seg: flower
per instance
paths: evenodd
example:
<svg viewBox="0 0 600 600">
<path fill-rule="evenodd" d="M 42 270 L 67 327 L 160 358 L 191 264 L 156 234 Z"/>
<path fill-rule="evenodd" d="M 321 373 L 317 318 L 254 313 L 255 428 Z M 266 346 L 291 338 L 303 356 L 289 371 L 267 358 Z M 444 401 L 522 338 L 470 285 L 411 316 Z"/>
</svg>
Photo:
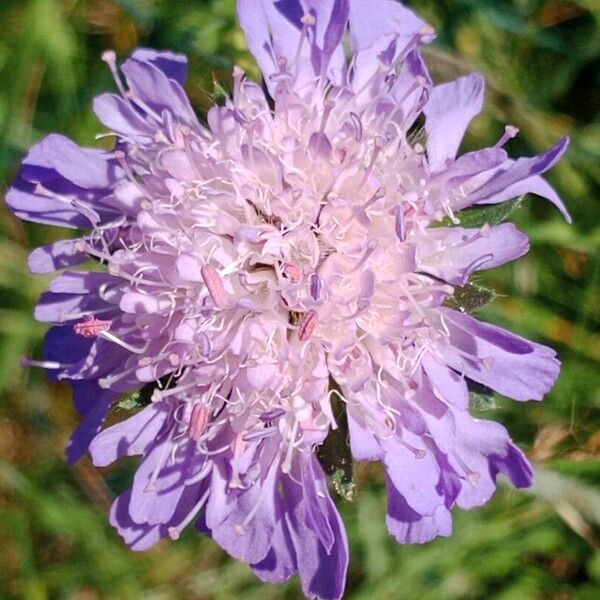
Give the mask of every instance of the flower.
<svg viewBox="0 0 600 600">
<path fill-rule="evenodd" d="M 334 395 L 344 400 L 353 459 L 384 462 L 388 491 L 388 528 L 397 541 L 421 543 L 451 532 L 451 509 L 478 507 L 492 496 L 499 472 L 519 487 L 531 485 L 532 468 L 500 424 L 470 417 L 468 381 L 480 383 L 516 400 L 540 400 L 556 379 L 560 367 L 553 351 L 450 308 L 447 301 L 476 273 L 520 257 L 528 251 L 528 238 L 509 223 L 462 228 L 460 211 L 476 205 L 497 204 L 529 192 L 548 198 L 569 218 L 556 192 L 540 177 L 566 150 L 566 138 L 541 156 L 511 160 L 502 146 L 518 132 L 511 126 L 494 147 L 455 157 L 466 128 L 483 106 L 483 79 L 475 74 L 434 87 L 418 47 L 434 39 L 433 29 L 394 0 L 278 0 L 238 0 L 238 16 L 264 77 L 268 95 L 235 66 L 231 97 L 208 112 L 206 125 L 198 121 L 183 90 L 188 65 L 182 55 L 139 48 L 118 69 L 114 52 L 103 54 L 120 93 L 102 95 L 93 102 L 97 116 L 117 139 L 112 151 L 83 149 L 60 135 L 51 135 L 32 148 L 6 200 L 21 219 L 87 231 L 81 238 L 61 241 L 33 251 L 28 265 L 35 274 L 63 269 L 35 308 L 38 320 L 51 323 L 42 360 L 23 362 L 45 368 L 52 378 L 70 380 L 82 422 L 67 447 L 69 460 L 76 461 L 89 449 L 96 466 L 105 466 L 125 455 L 142 455 L 131 489 L 116 499 L 109 519 L 132 549 L 143 550 L 167 535 L 174 539 L 192 522 L 266 581 L 283 581 L 298 571 L 305 595 L 337 600 L 343 593 L 348 559 L 347 540 L 315 451 L 337 425 L 331 406 Z M 102 430 L 104 418 L 121 397 L 134 391 L 145 407 L 121 422 Z M 91 259 L 104 268 L 85 270 Z M 348 36 L 351 49 L 349 60 L 343 47 Z"/>
</svg>

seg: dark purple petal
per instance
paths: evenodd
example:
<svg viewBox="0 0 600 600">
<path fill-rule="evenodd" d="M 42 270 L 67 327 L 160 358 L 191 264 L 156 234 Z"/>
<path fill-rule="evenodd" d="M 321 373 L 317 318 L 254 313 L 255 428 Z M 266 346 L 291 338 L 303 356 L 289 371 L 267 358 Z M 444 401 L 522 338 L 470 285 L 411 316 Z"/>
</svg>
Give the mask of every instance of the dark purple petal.
<svg viewBox="0 0 600 600">
<path fill-rule="evenodd" d="M 182 86 L 184 85 L 187 79 L 188 71 L 188 61 L 185 55 L 168 51 L 158 51 L 153 49 L 143 48 L 138 48 L 132 53 L 131 58 L 143 62 L 148 62 L 152 64 L 162 71 L 168 78 L 174 80 Z"/>
<path fill-rule="evenodd" d="M 111 407 L 117 396 L 113 391 L 101 389 L 98 385 L 89 398 L 87 403 L 93 403 L 84 418 L 71 437 L 67 445 L 67 458 L 69 463 L 73 464 L 79 460 L 87 451 L 92 440 L 99 432 L 105 419 L 109 412 Z M 77 402 L 82 403 L 81 398 Z M 89 387 L 86 392 L 90 393 Z"/>
<path fill-rule="evenodd" d="M 284 483 L 284 492 L 286 507 L 285 516 L 296 555 L 298 569 L 304 594 L 308 597 L 317 597 L 323 600 L 337 600 L 343 596 L 348 564 L 348 545 L 345 530 L 337 509 L 327 493 L 326 500 L 326 518 L 333 534 L 334 544 L 328 552 L 320 541 L 318 533 L 314 531 L 307 520 L 306 512 L 308 499 L 303 492 L 303 487 L 287 479 Z M 304 456 L 300 459 L 316 461 L 314 456 Z M 321 470 L 320 465 L 314 465 L 315 470 Z"/>
</svg>

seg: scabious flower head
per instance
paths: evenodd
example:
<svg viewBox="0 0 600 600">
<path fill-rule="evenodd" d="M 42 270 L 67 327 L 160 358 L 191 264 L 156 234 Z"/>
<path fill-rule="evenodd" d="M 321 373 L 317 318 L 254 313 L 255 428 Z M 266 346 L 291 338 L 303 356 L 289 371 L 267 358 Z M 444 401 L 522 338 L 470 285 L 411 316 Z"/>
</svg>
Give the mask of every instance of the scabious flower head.
<svg viewBox="0 0 600 600">
<path fill-rule="evenodd" d="M 348 558 L 345 532 L 314 451 L 336 427 L 331 396 L 343 399 L 353 459 L 384 462 L 388 492 L 388 529 L 399 542 L 424 542 L 451 532 L 451 509 L 477 507 L 491 498 L 499 472 L 519 487 L 531 484 L 532 468 L 501 425 L 469 416 L 467 381 L 478 382 L 516 400 L 540 400 L 559 374 L 554 352 L 448 307 L 448 299 L 475 274 L 526 254 L 528 239 L 511 224 L 461 228 L 461 210 L 476 205 L 499 203 L 530 192 L 546 197 L 567 214 L 559 198 L 540 175 L 556 163 L 568 145 L 565 139 L 541 156 L 511 160 L 502 146 L 517 132 L 511 127 L 494 147 L 455 157 L 465 130 L 483 104 L 483 80 L 476 74 L 434 87 L 418 47 L 434 38 L 433 30 L 395 0 L 238 0 L 238 14 L 250 47 L 262 71 L 268 94 L 235 66 L 231 96 L 199 122 L 185 94 L 186 58 L 177 54 L 138 49 L 118 68 L 114 52 L 104 54 L 120 92 L 95 98 L 95 112 L 117 141 L 111 151 L 84 149 L 58 134 L 49 136 L 30 151 L 6 201 L 24 219 L 87 231 L 81 238 L 57 242 L 32 252 L 29 268 L 38 274 L 64 269 L 40 300 L 35 317 L 51 324 L 42 361 L 25 361 L 45 367 L 52 378 L 70 380 L 82 422 L 68 445 L 69 460 L 75 461 L 89 449 L 97 467 L 129 454 L 142 456 L 131 489 L 116 499 L 109 519 L 132 549 L 142 550 L 167 536 L 175 539 L 190 522 L 267 581 L 282 581 L 299 571 L 305 595 L 334 600 L 343 594 Z M 146 406 L 125 420 L 102 430 L 102 422 L 119 398 L 134 391 Z M 103 268 L 85 269 L 92 258 Z"/>
</svg>

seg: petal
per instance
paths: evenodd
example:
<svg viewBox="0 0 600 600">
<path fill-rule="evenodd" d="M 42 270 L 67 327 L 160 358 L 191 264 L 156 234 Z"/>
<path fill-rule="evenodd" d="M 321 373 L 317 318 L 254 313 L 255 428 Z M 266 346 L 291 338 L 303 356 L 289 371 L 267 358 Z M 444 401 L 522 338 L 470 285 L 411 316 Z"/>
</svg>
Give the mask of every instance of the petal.
<svg viewBox="0 0 600 600">
<path fill-rule="evenodd" d="M 303 593 L 308 597 L 317 597 L 323 600 L 337 600 L 342 597 L 345 585 L 348 563 L 348 544 L 345 530 L 337 509 L 327 493 L 326 500 L 326 518 L 333 534 L 334 544 L 328 552 L 319 540 L 318 534 L 309 525 L 306 519 L 306 503 L 309 499 L 304 496 L 302 487 L 286 478 L 283 487 L 285 502 L 287 509 L 285 515 L 291 539 L 295 549 Z M 306 460 L 317 461 L 311 455 Z M 320 465 L 315 465 L 314 469 L 320 470 Z"/>
<path fill-rule="evenodd" d="M 454 81 L 436 86 L 432 89 L 429 99 L 424 108 L 424 113 L 426 117 L 425 128 L 427 135 L 427 155 L 430 168 L 434 172 L 443 168 L 447 161 L 454 159 L 468 126 L 471 121 L 482 110 L 484 95 L 484 78 L 474 73 Z"/>
<path fill-rule="evenodd" d="M 458 408 L 464 410 L 468 408 L 469 402 L 469 395 L 466 383 L 464 378 L 444 364 L 437 360 L 431 353 L 428 352 L 423 355 L 422 363 L 423 369 L 427 375 L 436 396 L 452 404 Z"/>
<path fill-rule="evenodd" d="M 97 386 L 97 392 L 94 396 L 94 401 L 93 405 L 86 415 L 69 440 L 67 447 L 67 458 L 69 463 L 73 464 L 79 460 L 87 451 L 92 440 L 100 430 L 103 422 L 108 414 L 113 403 L 117 396 L 115 393 L 109 390 L 103 390 Z"/>
<path fill-rule="evenodd" d="M 258 563 L 265 558 L 271 546 L 271 538 L 279 515 L 276 509 L 277 479 L 279 462 L 272 462 L 267 468 L 267 473 L 263 481 L 257 481 L 246 490 L 229 490 L 228 479 L 224 472 L 224 466 L 220 465 L 214 469 L 211 481 L 211 493 L 206 510 L 206 522 L 215 541 L 234 558 L 250 563 Z"/>
<path fill-rule="evenodd" d="M 37 248 L 29 255 L 28 264 L 30 272 L 37 274 L 44 274 L 68 267 L 74 266 L 85 262 L 89 259 L 88 255 L 78 249 L 78 240 L 69 240 L 59 241 Z"/>
<path fill-rule="evenodd" d="M 169 411 L 157 404 L 151 404 L 139 412 L 123 421 L 104 430 L 97 435 L 90 445 L 90 451 L 94 465 L 100 467 L 106 466 L 124 456 L 143 454 L 147 451 L 150 445 L 158 435 L 165 424 Z"/>
<path fill-rule="evenodd" d="M 521 196 L 529 193 L 537 195 L 548 200 L 558 208 L 565 218 L 568 223 L 573 222 L 564 203 L 553 187 L 540 176 L 535 175 L 510 185 L 503 190 L 491 196 L 484 200 L 479 201 L 478 204 L 495 204 Z"/>
<path fill-rule="evenodd" d="M 425 445 L 421 437 L 417 436 L 404 429 L 401 433 L 403 444 L 395 437 L 380 440 L 380 444 L 385 451 L 384 463 L 387 474 L 397 490 L 404 498 L 412 510 L 424 515 L 432 515 L 443 500 L 437 489 L 440 478 L 440 470 L 433 454 Z M 417 457 L 414 452 L 409 449 L 407 445 L 424 454 Z"/>
<path fill-rule="evenodd" d="M 280 583 L 286 581 L 298 571 L 295 550 L 287 526 L 284 521 L 279 520 L 276 525 L 271 538 L 271 547 L 264 559 L 257 563 L 251 565 L 253 571 L 259 579 L 266 582 L 275 583 Z"/>
<path fill-rule="evenodd" d="M 564 137 L 557 144 L 544 153 L 538 156 L 508 161 L 505 166 L 498 170 L 488 179 L 486 183 L 470 193 L 463 204 L 465 206 L 476 203 L 491 203 L 500 202 L 529 192 L 538 194 L 546 197 L 555 204 L 568 219 L 565 207 L 551 187 L 535 176 L 542 174 L 554 166 L 565 152 L 569 144 L 569 137 Z"/>
<path fill-rule="evenodd" d="M 438 506 L 432 515 L 422 515 L 410 508 L 403 497 L 396 489 L 390 478 L 386 477 L 388 500 L 388 509 L 386 521 L 389 531 L 399 543 L 424 543 L 430 541 L 438 536 L 448 537 L 452 531 L 452 517 L 450 511 L 443 505 Z"/>
<path fill-rule="evenodd" d="M 466 476 L 456 502 L 461 508 L 468 509 L 485 504 L 493 494 L 496 488 L 496 477 L 499 472 L 506 474 L 517 487 L 525 487 L 531 485 L 532 477 L 531 467 L 525 457 L 512 443 L 505 428 L 501 425 L 492 421 L 475 419 L 466 413 L 454 411 L 456 427 L 456 443 L 453 453 L 447 457 L 456 470 Z"/>
<path fill-rule="evenodd" d="M 188 71 L 188 61 L 185 55 L 168 51 L 158 51 L 153 49 L 143 48 L 137 48 L 130 57 L 141 62 L 147 62 L 152 64 L 159 69 L 170 79 L 174 80 L 183 87 L 187 79 Z"/>
<path fill-rule="evenodd" d="M 156 544 L 163 537 L 161 529 L 158 525 L 138 524 L 133 521 L 129 514 L 129 508 L 131 500 L 131 489 L 119 495 L 111 507 L 109 519 L 110 524 L 116 529 L 125 542 L 132 550 L 139 551 L 147 550 Z"/>
<path fill-rule="evenodd" d="M 350 410 L 348 412 L 348 421 L 351 451 L 353 458 L 358 461 L 374 461 L 381 460 L 385 454 L 375 437 L 358 419 L 353 416 Z"/>
<path fill-rule="evenodd" d="M 465 285 L 474 271 L 491 269 L 523 256 L 529 249 L 529 238 L 510 223 L 490 227 L 483 234 L 481 229 L 470 229 L 459 227 L 429 229 L 419 246 L 420 255 L 419 268 L 425 272 L 444 280 L 453 285 Z"/>
<path fill-rule="evenodd" d="M 24 181 L 20 175 L 9 190 L 5 198 L 7 204 L 18 218 L 39 223 L 74 229 L 79 228 L 85 229 L 90 227 L 89 220 L 78 211 L 72 208 L 71 205 L 52 198 L 48 198 L 35 193 L 33 184 Z"/>
<path fill-rule="evenodd" d="M 101 151 L 82 148 L 64 136 L 56 134 L 52 134 L 43 139 L 38 145 L 44 164 L 49 165 L 67 180 L 82 188 L 89 189 L 102 189 L 111 187 L 116 182 L 121 170 L 106 159 Z"/>
<path fill-rule="evenodd" d="M 405 42 L 413 37 L 425 27 L 426 23 L 411 11 L 395 0 L 370 0 L 366 2 L 362 0 L 350 0 L 350 30 L 353 52 L 358 52 L 362 50 L 375 47 L 380 51 L 394 38 L 399 38 Z"/>
<path fill-rule="evenodd" d="M 169 460 L 173 445 L 168 432 L 163 432 L 160 437 L 155 438 L 148 448 L 135 474 L 131 492 L 131 501 L 129 507 L 129 513 L 133 521 L 139 524 L 166 524 L 171 522 L 178 504 L 184 491 L 190 468 L 189 457 L 194 451 L 188 443 L 183 449 L 179 448 L 175 457 L 174 462 Z"/>
<path fill-rule="evenodd" d="M 145 138 L 151 138 L 157 130 L 156 126 L 150 125 L 131 105 L 118 95 L 110 93 L 105 93 L 95 98 L 93 102 L 93 108 L 96 115 L 103 125 L 112 131 L 127 137 L 135 139 L 140 137 Z"/>
<path fill-rule="evenodd" d="M 498 327 L 480 322 L 470 316 L 445 308 L 439 308 L 440 312 L 443 316 L 450 333 L 450 348 L 441 351 L 449 365 L 474 380 L 516 400 L 541 400 L 553 385 L 559 373 L 560 365 L 553 350 L 520 337 Z M 460 357 L 453 349 L 454 347 L 461 352 Z"/>
<path fill-rule="evenodd" d="M 121 68 L 134 95 L 141 100 L 152 110 L 160 115 L 165 108 L 188 125 L 198 126 L 197 120 L 184 90 L 175 80 L 170 80 L 161 70 L 150 63 L 128 58 Z"/>
</svg>

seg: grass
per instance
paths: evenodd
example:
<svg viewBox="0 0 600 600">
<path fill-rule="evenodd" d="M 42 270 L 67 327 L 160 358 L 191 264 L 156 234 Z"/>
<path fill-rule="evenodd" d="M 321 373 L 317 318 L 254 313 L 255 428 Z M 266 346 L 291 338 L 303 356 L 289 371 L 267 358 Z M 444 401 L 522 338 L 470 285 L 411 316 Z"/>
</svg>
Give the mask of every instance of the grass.
<svg viewBox="0 0 600 600">
<path fill-rule="evenodd" d="M 353 548 L 347 598 L 396 600 L 519 599 L 591 600 L 600 597 L 600 227 L 599 210 L 600 164 L 600 10 L 595 0 L 415 0 L 409 4 L 427 17 L 440 33 L 427 58 L 437 80 L 447 80 L 469 70 L 480 70 L 489 81 L 485 113 L 474 122 L 465 149 L 495 142 L 507 122 L 520 127 L 521 135 L 508 146 L 515 155 L 537 152 L 567 133 L 572 139 L 570 151 L 549 177 L 568 204 L 575 222 L 570 226 L 539 199 L 528 199 L 509 217 L 532 237 L 532 250 L 526 258 L 488 274 L 480 283 L 496 290 L 499 298 L 482 310 L 482 317 L 558 348 L 564 367 L 559 382 L 543 403 L 523 405 L 500 399 L 481 408 L 485 416 L 504 422 L 539 468 L 535 486 L 527 493 L 503 487 L 486 508 L 456 515 L 454 536 L 422 546 L 397 546 L 387 534 L 384 521 L 385 501 L 379 469 L 369 465 L 357 468 L 358 499 L 340 504 Z M 105 521 L 112 496 L 126 485 L 132 463 L 98 474 L 85 458 L 72 470 L 65 465 L 63 447 L 76 421 L 67 388 L 48 384 L 40 373 L 21 371 L 19 357 L 38 353 L 45 328 L 31 319 L 32 307 L 48 280 L 26 275 L 26 255 L 33 246 L 63 237 L 63 231 L 20 223 L 1 205 L 0 240 L 0 598 L 32 600 L 59 599 L 276 599 L 301 597 L 296 580 L 278 588 L 257 583 L 247 567 L 231 560 L 211 541 L 187 532 L 178 543 L 166 542 L 141 555 L 128 551 Z M 189 54 L 191 65 L 189 94 L 200 113 L 211 105 L 214 80 L 228 87 L 234 62 L 257 74 L 236 23 L 233 0 L 3 0 L 0 6 L 0 181 L 6 189 L 28 147 L 50 131 L 59 131 L 88 146 L 101 129 L 90 110 L 92 97 L 113 84 L 98 55 L 112 47 L 122 56 L 138 45 L 169 48 Z"/>
</svg>

